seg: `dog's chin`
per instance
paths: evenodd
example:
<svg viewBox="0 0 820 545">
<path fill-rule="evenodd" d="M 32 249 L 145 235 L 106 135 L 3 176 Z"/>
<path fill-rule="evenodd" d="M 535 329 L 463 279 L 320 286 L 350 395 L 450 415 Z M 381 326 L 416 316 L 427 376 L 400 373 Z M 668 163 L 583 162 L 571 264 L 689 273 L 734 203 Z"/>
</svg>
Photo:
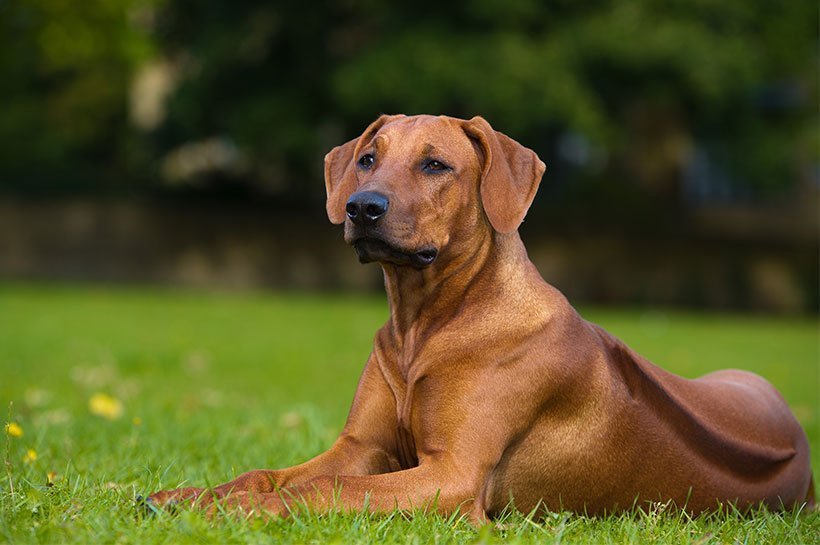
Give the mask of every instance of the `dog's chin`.
<svg viewBox="0 0 820 545">
<path fill-rule="evenodd" d="M 402 266 L 409 266 L 420 269 L 431 265 L 435 260 L 438 254 L 437 248 L 428 247 L 413 251 L 404 250 L 396 247 L 379 238 L 364 237 L 354 240 L 352 244 L 358 256 L 360 263 L 379 262 L 384 262 Z"/>
</svg>

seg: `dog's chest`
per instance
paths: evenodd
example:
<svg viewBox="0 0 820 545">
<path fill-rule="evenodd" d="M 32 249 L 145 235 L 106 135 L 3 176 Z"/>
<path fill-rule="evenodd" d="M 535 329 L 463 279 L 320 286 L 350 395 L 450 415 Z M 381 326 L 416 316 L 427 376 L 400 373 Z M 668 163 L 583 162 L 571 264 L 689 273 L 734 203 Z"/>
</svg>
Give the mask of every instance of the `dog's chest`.
<svg viewBox="0 0 820 545">
<path fill-rule="evenodd" d="M 396 438 L 397 452 L 401 466 L 405 468 L 415 467 L 419 463 L 416 448 L 416 439 L 413 432 L 413 392 L 415 388 L 415 380 L 411 378 L 410 380 L 396 372 L 385 376 L 393 392 L 396 403 L 396 411 L 397 421 Z"/>
<path fill-rule="evenodd" d="M 441 329 L 436 336 L 418 328 L 411 328 L 400 337 L 388 329 L 383 329 L 376 338 L 374 353 L 383 376 L 393 395 L 395 403 L 397 452 L 403 467 L 414 467 L 422 453 L 435 449 L 440 440 L 438 430 L 442 427 L 438 419 L 453 397 L 444 392 L 443 384 L 452 382 L 446 371 L 452 365 L 441 367 L 440 362 L 456 363 L 466 351 L 458 338 L 442 335 Z"/>
<path fill-rule="evenodd" d="M 410 442 L 413 442 L 412 433 L 412 424 L 413 402 L 414 394 L 417 380 L 415 375 L 411 372 L 408 376 L 404 376 L 401 371 L 397 366 L 390 366 L 393 370 L 385 373 L 387 381 L 393 393 L 396 404 L 396 409 L 397 423 L 401 434 L 407 436 Z"/>
<path fill-rule="evenodd" d="M 397 427 L 397 449 L 401 466 L 406 469 L 418 466 L 417 439 L 424 439 L 415 437 L 413 422 L 414 405 L 413 401 L 416 382 L 416 378 L 412 375 L 408 377 L 398 377 L 397 386 L 394 391 L 396 401 Z"/>
<path fill-rule="evenodd" d="M 405 345 L 404 350 L 396 350 L 392 345 L 390 350 L 377 350 L 377 355 L 382 373 L 393 394 L 395 400 L 396 420 L 397 424 L 396 435 L 398 453 L 402 467 L 412 467 L 418 464 L 418 460 L 416 447 L 420 439 L 414 432 L 414 413 L 418 408 L 413 405 L 418 383 L 423 381 L 423 371 L 419 361 L 419 354 L 413 350 L 411 346 Z"/>
<path fill-rule="evenodd" d="M 417 457 L 415 442 L 412 433 L 406 428 L 400 426 L 397 430 L 397 450 L 400 466 L 405 469 L 414 467 L 418 465 L 418 455 Z"/>
</svg>

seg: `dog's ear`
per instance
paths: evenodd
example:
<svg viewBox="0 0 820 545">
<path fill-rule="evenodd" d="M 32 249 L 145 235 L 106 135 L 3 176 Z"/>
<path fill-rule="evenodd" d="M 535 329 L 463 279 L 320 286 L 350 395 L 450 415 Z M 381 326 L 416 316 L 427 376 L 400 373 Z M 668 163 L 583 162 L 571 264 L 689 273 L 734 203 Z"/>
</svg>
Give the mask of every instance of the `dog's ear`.
<svg viewBox="0 0 820 545">
<path fill-rule="evenodd" d="M 493 228 L 500 233 L 509 233 L 515 231 L 523 220 L 533 200 L 546 167 L 534 152 L 491 127 L 487 121 L 479 115 L 464 123 L 464 129 L 468 136 L 477 142 L 483 155 L 483 165 L 480 183 L 480 192 L 483 208 Z"/>
<path fill-rule="evenodd" d="M 372 140 L 378 130 L 389 121 L 404 116 L 400 115 L 381 115 L 377 120 L 370 124 L 361 136 L 332 149 L 324 158 L 324 173 L 327 196 L 326 209 L 330 221 L 335 224 L 344 223 L 346 215 L 345 206 L 351 194 L 355 191 L 357 183 L 355 163 L 359 150 Z"/>
</svg>

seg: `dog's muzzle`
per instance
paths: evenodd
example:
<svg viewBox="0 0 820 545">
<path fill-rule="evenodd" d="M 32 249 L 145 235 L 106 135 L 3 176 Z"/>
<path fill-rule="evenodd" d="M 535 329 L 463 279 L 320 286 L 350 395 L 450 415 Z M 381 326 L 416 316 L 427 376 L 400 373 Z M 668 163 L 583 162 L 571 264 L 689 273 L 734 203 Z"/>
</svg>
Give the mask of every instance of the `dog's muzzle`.
<svg viewBox="0 0 820 545">
<path fill-rule="evenodd" d="M 372 191 L 363 191 L 352 194 L 346 205 L 346 209 L 347 217 L 356 225 L 363 227 L 370 227 L 375 225 L 387 212 L 389 205 L 389 201 L 387 197 L 380 193 Z"/>
</svg>

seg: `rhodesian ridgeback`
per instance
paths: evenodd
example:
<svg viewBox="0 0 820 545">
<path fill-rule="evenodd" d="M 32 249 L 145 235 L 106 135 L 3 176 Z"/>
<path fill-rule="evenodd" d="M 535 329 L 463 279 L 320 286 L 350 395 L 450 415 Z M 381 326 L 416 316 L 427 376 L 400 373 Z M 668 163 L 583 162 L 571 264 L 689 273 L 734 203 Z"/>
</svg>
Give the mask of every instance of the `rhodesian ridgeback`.
<svg viewBox="0 0 820 545">
<path fill-rule="evenodd" d="M 759 376 L 740 370 L 718 371 L 690 381 L 655 366 L 601 328 L 582 319 L 559 291 L 545 282 L 529 259 L 517 230 L 532 202 L 545 167 L 534 152 L 494 129 L 480 116 L 467 121 L 443 116 L 380 116 L 361 136 L 332 150 L 324 159 L 329 221 L 344 225 L 345 242 L 353 246 L 361 262 L 381 263 L 391 312 L 387 323 L 378 331 L 342 433 L 329 450 L 300 465 L 285 469 L 252 471 L 211 490 L 188 488 L 159 492 L 148 499 L 156 505 L 184 501 L 213 508 L 216 497 L 229 508 L 284 516 L 294 501 L 313 509 L 390 511 L 431 508 L 447 514 L 459 510 L 479 522 L 511 505 L 523 512 L 543 508 L 601 514 L 657 502 L 670 502 L 693 513 L 733 504 L 742 510 L 761 504 L 776 509 L 814 503 L 807 437 L 776 388 Z"/>
</svg>

